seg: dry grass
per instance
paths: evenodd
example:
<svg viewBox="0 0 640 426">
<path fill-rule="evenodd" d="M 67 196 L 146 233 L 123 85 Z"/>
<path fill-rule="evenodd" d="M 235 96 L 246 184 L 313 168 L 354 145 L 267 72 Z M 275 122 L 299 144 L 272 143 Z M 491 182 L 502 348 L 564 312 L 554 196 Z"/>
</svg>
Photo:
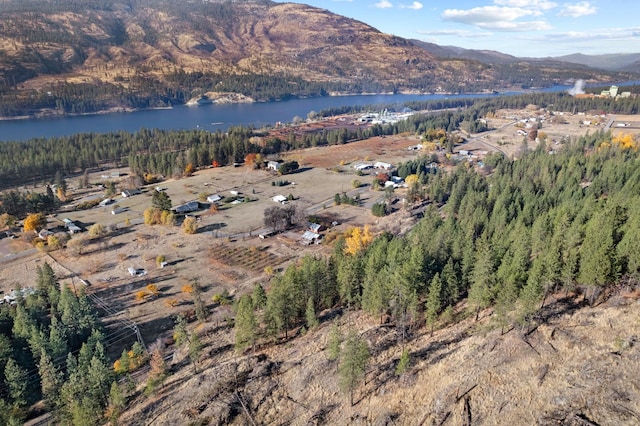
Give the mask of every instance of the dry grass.
<svg viewBox="0 0 640 426">
<path fill-rule="evenodd" d="M 549 321 L 527 335 L 517 328 L 504 334 L 490 326 L 491 318 L 486 316 L 479 325 L 471 319 L 435 332 L 433 336 L 424 329 L 415 330 L 405 345 L 411 355 L 411 367 L 402 377 L 393 374 L 401 352 L 395 328 L 377 325 L 360 313 L 349 313 L 340 318 L 343 331 L 355 327 L 368 342 L 373 354 L 367 374 L 367 383 L 357 390 L 355 407 L 349 406 L 348 399 L 339 389 L 335 364 L 328 361 L 325 353 L 330 323 L 324 322 L 317 330 L 276 346 L 268 345 L 255 353 L 237 354 L 232 350 L 233 331 L 209 325 L 200 331 L 205 342 L 207 355 L 201 365 L 202 372 L 194 376 L 185 361 L 186 353 L 181 348 L 173 359 L 178 369 L 156 397 L 138 400 L 121 420 L 128 425 L 146 424 L 142 419 L 154 418 L 154 424 L 168 425 L 202 421 L 208 424 L 292 424 L 387 424 L 385 420 L 398 424 L 466 424 L 470 417 L 473 424 L 588 424 L 638 424 L 640 409 L 640 349 L 636 343 L 640 314 L 638 301 L 621 306 L 606 305 L 574 311 L 570 303 L 559 302 L 549 308 L 557 311 Z"/>
</svg>

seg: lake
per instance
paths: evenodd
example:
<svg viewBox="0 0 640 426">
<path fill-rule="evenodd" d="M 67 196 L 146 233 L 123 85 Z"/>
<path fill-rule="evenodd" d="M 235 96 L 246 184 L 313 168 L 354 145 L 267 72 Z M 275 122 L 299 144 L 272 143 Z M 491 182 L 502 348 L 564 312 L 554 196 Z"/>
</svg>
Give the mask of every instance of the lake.
<svg viewBox="0 0 640 426">
<path fill-rule="evenodd" d="M 356 95 L 285 100 L 277 102 L 234 104 L 212 104 L 196 106 L 179 106 L 169 109 L 148 110 L 129 112 L 75 116 L 49 117 L 18 120 L 0 120 L 0 141 L 22 141 L 39 137 L 67 136 L 72 134 L 93 132 L 100 133 L 121 131 L 134 132 L 144 128 L 176 129 L 203 129 L 212 131 L 225 130 L 232 126 L 252 126 L 257 128 L 279 122 L 291 122 L 296 115 L 305 119 L 310 111 L 320 111 L 331 107 L 403 103 L 409 101 L 421 101 L 451 98 L 463 98 L 497 96 L 505 95 L 443 95 L 439 94 L 425 95 Z M 543 91 L 556 91 L 567 90 L 571 86 L 554 86 Z"/>
</svg>

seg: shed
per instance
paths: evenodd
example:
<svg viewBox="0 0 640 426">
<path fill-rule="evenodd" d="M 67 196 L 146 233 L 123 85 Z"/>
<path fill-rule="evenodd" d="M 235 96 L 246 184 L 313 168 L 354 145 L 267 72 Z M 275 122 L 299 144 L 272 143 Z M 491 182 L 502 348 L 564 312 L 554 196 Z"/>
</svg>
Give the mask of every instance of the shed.
<svg viewBox="0 0 640 426">
<path fill-rule="evenodd" d="M 273 197 L 272 196 L 272 201 L 279 203 L 283 203 L 283 202 L 287 201 L 287 197 L 286 197 L 282 195 L 277 195 Z"/>
<path fill-rule="evenodd" d="M 215 194 L 211 195 L 210 194 L 207 198 L 207 202 L 212 203 L 213 203 L 217 202 L 221 200 L 221 198 L 219 195 Z"/>
</svg>

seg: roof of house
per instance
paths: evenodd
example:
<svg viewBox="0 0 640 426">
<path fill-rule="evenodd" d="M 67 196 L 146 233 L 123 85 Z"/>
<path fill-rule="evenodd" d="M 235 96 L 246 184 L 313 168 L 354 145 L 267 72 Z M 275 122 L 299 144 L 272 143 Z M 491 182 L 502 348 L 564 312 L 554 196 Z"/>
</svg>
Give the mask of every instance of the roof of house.
<svg viewBox="0 0 640 426">
<path fill-rule="evenodd" d="M 287 197 L 286 197 L 282 195 L 277 195 L 271 198 L 275 202 L 282 202 L 287 200 Z"/>
<path fill-rule="evenodd" d="M 321 224 L 314 223 L 310 222 L 307 227 L 312 231 L 317 233 L 318 232 L 319 232 L 322 226 Z"/>
<path fill-rule="evenodd" d="M 320 235 L 311 231 L 305 231 L 302 236 L 301 238 L 304 240 L 308 240 L 309 241 L 314 240 L 320 238 Z"/>
<path fill-rule="evenodd" d="M 212 202 L 220 201 L 221 199 L 220 195 L 214 194 L 207 197 L 207 201 L 211 203 Z"/>
<path fill-rule="evenodd" d="M 182 213 L 194 211 L 199 209 L 199 202 L 197 201 L 190 201 L 186 203 L 175 207 L 174 206 L 174 210 L 179 213 Z"/>
</svg>

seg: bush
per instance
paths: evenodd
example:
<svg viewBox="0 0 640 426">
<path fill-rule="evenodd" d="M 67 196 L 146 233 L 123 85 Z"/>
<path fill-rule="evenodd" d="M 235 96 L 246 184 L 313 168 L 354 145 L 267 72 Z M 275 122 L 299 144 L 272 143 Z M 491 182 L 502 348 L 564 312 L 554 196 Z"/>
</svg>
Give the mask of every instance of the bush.
<svg viewBox="0 0 640 426">
<path fill-rule="evenodd" d="M 387 208 L 385 203 L 375 203 L 372 207 L 372 214 L 377 217 L 381 217 L 385 216 L 388 212 L 387 213 Z"/>
<path fill-rule="evenodd" d="M 195 217 L 185 217 L 183 224 L 183 229 L 186 234 L 195 234 L 197 231 L 197 221 Z"/>
</svg>

